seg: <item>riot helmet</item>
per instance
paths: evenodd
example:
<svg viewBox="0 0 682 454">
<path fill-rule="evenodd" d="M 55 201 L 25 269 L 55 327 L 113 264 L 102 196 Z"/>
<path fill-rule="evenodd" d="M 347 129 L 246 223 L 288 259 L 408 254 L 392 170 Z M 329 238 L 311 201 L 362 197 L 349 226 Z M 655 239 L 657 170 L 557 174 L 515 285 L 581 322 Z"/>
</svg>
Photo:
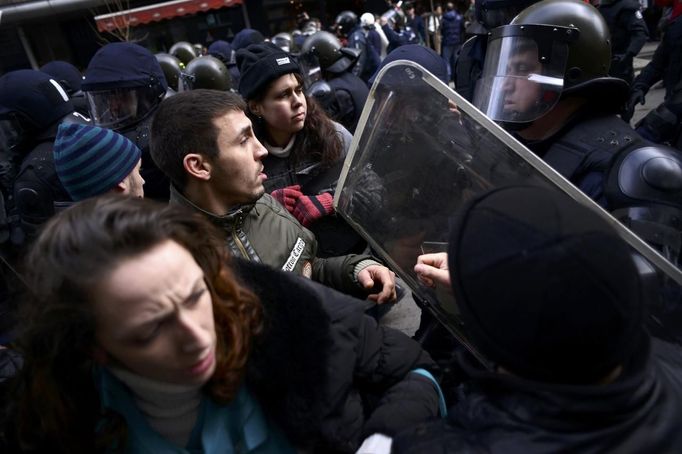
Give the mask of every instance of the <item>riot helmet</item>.
<svg viewBox="0 0 682 454">
<path fill-rule="evenodd" d="M 85 72 L 82 88 L 88 101 L 90 114 L 96 125 L 116 130 L 121 130 L 137 123 L 154 111 L 166 94 L 167 85 L 163 71 L 158 61 L 150 51 L 139 45 L 130 43 L 112 43 L 104 46 L 94 55 Z"/>
<path fill-rule="evenodd" d="M 293 42 L 291 34 L 284 32 L 280 32 L 272 37 L 271 42 L 281 49 L 286 52 L 292 52 L 293 50 L 292 46 Z"/>
<path fill-rule="evenodd" d="M 366 12 L 361 15 L 360 19 L 360 23 L 363 28 L 368 29 L 373 27 L 375 23 L 375 18 L 373 14 L 368 12 Z"/>
<path fill-rule="evenodd" d="M 204 46 L 201 44 L 199 43 L 195 43 L 191 45 L 193 46 L 195 53 L 195 55 L 198 57 L 204 55 Z"/>
<path fill-rule="evenodd" d="M 475 16 L 477 21 L 484 26 L 487 30 L 491 30 L 500 26 L 506 25 L 510 23 L 514 17 L 518 15 L 524 9 L 539 0 L 475 0 Z"/>
<path fill-rule="evenodd" d="M 182 71 L 179 60 L 172 55 L 165 53 L 157 53 L 155 56 L 160 65 L 167 83 L 169 87 L 175 91 L 179 91 L 179 81 Z"/>
<path fill-rule="evenodd" d="M 60 84 L 47 74 L 37 70 L 18 70 L 7 73 L 0 78 L 0 137 L 5 142 L 0 144 L 0 149 L 10 150 L 21 147 L 24 141 L 39 134 L 66 116 L 74 111 L 74 107 L 66 92 Z"/>
<path fill-rule="evenodd" d="M 210 89 L 224 91 L 229 91 L 232 87 L 232 82 L 230 74 L 225 65 L 218 59 L 210 55 L 206 55 L 192 60 L 187 66 L 183 74 L 184 89 L 192 90 L 197 89 Z"/>
<path fill-rule="evenodd" d="M 489 36 L 486 57 L 481 79 L 477 86 L 473 103 L 491 119 L 505 123 L 508 127 L 526 125 L 548 113 L 564 95 L 580 91 L 585 93 L 587 89 L 597 89 L 600 94 L 606 91 L 611 96 L 625 96 L 628 89 L 616 79 L 607 77 L 611 58 L 609 31 L 604 19 L 593 6 L 578 0 L 544 0 L 527 8 L 514 18 L 510 25 L 495 28 Z"/>
<path fill-rule="evenodd" d="M 231 46 L 229 42 L 222 40 L 215 40 L 208 48 L 207 54 L 217 58 L 227 65 L 234 62 L 234 53 Z"/>
<path fill-rule="evenodd" d="M 319 31 L 305 40 L 301 48 L 301 53 L 304 54 L 312 53 L 316 56 L 322 69 L 331 73 L 339 74 L 345 71 L 353 65 L 359 55 L 359 51 L 355 49 L 342 48 L 341 44 L 338 38 L 329 32 L 323 31 Z"/>
<path fill-rule="evenodd" d="M 193 45 L 185 41 L 181 41 L 176 43 L 170 48 L 169 53 L 177 58 L 184 64 L 182 65 L 187 65 L 191 60 L 197 57 L 196 50 Z"/>
<path fill-rule="evenodd" d="M 55 60 L 44 65 L 39 70 L 49 75 L 54 79 L 62 86 L 69 96 L 81 90 L 82 76 L 80 72 L 75 66 L 68 62 Z"/>
<path fill-rule="evenodd" d="M 335 26 L 338 33 L 342 36 L 348 36 L 348 35 L 358 23 L 358 17 L 354 12 L 346 10 L 339 13 L 335 20 Z"/>
</svg>

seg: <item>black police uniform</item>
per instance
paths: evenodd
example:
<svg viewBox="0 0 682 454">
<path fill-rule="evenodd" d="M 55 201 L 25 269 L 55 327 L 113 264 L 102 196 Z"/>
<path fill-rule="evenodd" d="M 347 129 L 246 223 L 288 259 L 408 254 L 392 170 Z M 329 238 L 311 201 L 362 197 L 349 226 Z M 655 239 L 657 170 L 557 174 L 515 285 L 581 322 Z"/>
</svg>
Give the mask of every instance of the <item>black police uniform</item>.
<svg viewBox="0 0 682 454">
<path fill-rule="evenodd" d="M 682 44 L 682 15 L 671 23 L 660 44 L 656 50 L 652 59 L 633 82 L 631 93 L 640 92 L 643 97 L 658 80 L 663 80 L 666 89 L 665 100 L 663 104 L 648 114 L 638 126 L 637 130 L 651 140 L 656 141 L 669 141 L 674 143 L 676 136 L 680 134 L 682 118 Z"/>
<path fill-rule="evenodd" d="M 338 121 L 353 134 L 357 125 L 365 103 L 369 95 L 369 90 L 366 84 L 357 76 L 347 71 L 328 79 L 329 84 L 335 92 L 335 105 L 329 107 L 334 111 L 331 116 L 333 120 Z"/>
<path fill-rule="evenodd" d="M 357 61 L 352 70 L 353 74 L 366 82 L 371 77 L 380 65 L 380 60 L 379 49 L 375 49 L 371 42 L 365 34 L 363 27 L 358 25 L 350 32 L 348 39 L 348 47 L 361 51 Z"/>
<path fill-rule="evenodd" d="M 607 24 L 611 34 L 612 46 L 612 62 L 609 75 L 623 79 L 630 84 L 634 80 L 633 59 L 640 51 L 645 43 L 648 36 L 648 31 L 640 10 L 640 3 L 636 0 L 616 0 L 612 2 L 602 1 L 599 10 Z"/>
<path fill-rule="evenodd" d="M 572 120 L 556 134 L 546 140 L 524 143 L 553 168 L 578 187 L 592 199 L 627 224 L 642 238 L 655 245 L 665 245 L 673 249 L 669 258 L 673 263 L 680 260 L 681 239 L 680 233 L 682 214 L 682 153 L 671 148 L 650 142 L 643 138 L 626 123 L 613 114 L 589 114 L 589 107 L 576 113 Z"/>
<path fill-rule="evenodd" d="M 455 72 L 454 79 L 456 92 L 469 101 L 472 102 L 477 81 L 481 78 L 487 47 L 488 35 L 475 35 L 466 41 L 462 46 L 455 63 Z"/>
</svg>

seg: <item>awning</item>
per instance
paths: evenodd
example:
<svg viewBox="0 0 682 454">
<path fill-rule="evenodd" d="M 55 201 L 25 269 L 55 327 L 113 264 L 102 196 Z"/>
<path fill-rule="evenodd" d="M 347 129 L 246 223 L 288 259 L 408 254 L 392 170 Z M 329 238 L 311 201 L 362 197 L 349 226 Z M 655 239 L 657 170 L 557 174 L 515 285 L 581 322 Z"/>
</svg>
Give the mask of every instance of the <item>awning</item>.
<svg viewBox="0 0 682 454">
<path fill-rule="evenodd" d="M 233 6 L 241 4 L 243 0 L 175 0 L 98 16 L 94 17 L 98 31 L 103 32 L 124 28 L 128 26 L 132 27 L 140 25 L 184 15 L 189 15 L 214 9 Z"/>
</svg>

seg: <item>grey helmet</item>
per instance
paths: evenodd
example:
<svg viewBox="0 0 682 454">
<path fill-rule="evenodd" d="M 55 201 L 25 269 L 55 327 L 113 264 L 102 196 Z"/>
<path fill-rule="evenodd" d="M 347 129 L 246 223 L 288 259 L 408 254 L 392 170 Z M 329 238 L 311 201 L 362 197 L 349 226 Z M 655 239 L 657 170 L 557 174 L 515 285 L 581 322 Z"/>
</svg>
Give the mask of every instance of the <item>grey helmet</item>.
<svg viewBox="0 0 682 454">
<path fill-rule="evenodd" d="M 329 32 L 323 31 L 319 31 L 305 40 L 301 48 L 301 54 L 312 54 L 316 56 L 322 70 L 332 73 L 341 73 L 345 71 L 353 65 L 359 56 L 359 51 L 355 49 L 343 48 L 338 38 Z"/>
<path fill-rule="evenodd" d="M 166 53 L 157 53 L 155 56 L 160 65 L 167 83 L 170 88 L 177 92 L 179 89 L 179 85 L 180 77 L 182 72 L 180 60 L 174 56 Z"/>
<path fill-rule="evenodd" d="M 193 59 L 197 57 L 196 51 L 193 45 L 185 41 L 181 41 L 176 43 L 170 48 L 169 53 L 177 58 L 185 65 L 186 65 Z"/>
<path fill-rule="evenodd" d="M 210 89 L 224 91 L 228 91 L 232 89 L 232 80 L 229 72 L 224 64 L 218 59 L 210 55 L 206 55 L 194 59 L 189 63 L 185 69 L 183 76 L 185 83 L 185 89 Z"/>
</svg>

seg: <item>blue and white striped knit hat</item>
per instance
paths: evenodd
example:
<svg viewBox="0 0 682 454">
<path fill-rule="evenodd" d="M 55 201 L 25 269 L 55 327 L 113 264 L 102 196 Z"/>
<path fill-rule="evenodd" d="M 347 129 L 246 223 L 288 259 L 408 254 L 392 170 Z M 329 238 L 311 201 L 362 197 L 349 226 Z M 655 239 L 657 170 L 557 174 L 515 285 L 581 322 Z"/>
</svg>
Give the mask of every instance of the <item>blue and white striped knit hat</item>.
<svg viewBox="0 0 682 454">
<path fill-rule="evenodd" d="M 93 126 L 71 123 L 62 123 L 59 127 L 53 150 L 56 171 L 62 184 L 73 200 L 78 201 L 102 194 L 112 189 L 132 172 L 141 157 L 141 151 L 135 144 L 125 137 L 111 130 Z"/>
</svg>

